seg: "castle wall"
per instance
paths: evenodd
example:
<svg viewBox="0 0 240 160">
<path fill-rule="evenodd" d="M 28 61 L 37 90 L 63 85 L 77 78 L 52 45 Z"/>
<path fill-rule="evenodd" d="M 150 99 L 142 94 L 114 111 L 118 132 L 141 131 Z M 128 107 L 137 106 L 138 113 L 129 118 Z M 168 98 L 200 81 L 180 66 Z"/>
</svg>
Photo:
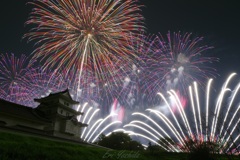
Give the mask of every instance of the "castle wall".
<svg viewBox="0 0 240 160">
<path fill-rule="evenodd" d="M 45 125 L 42 123 L 35 122 L 30 119 L 29 119 L 26 117 L 18 117 L 5 114 L 4 114 L 0 112 L 0 121 L 5 122 L 4 126 L 12 127 L 17 126 L 24 126 L 36 129 L 43 130 Z"/>
</svg>

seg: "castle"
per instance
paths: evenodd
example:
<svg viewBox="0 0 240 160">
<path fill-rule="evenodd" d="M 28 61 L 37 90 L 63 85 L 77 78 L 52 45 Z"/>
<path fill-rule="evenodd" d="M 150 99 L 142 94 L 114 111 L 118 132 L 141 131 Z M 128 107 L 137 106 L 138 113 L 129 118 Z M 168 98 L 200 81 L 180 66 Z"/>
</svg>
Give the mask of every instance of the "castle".
<svg viewBox="0 0 240 160">
<path fill-rule="evenodd" d="M 68 89 L 61 92 L 55 93 L 43 98 L 33 100 L 40 103 L 36 108 L 32 108 L 20 105 L 0 99 L 0 127 L 10 129 L 45 135 L 69 139 L 80 140 L 81 132 L 82 128 L 87 126 L 87 124 L 84 124 L 78 121 L 77 118 L 79 115 L 83 115 L 83 113 L 77 111 L 72 108 L 80 103 L 73 100 L 70 94 Z"/>
</svg>

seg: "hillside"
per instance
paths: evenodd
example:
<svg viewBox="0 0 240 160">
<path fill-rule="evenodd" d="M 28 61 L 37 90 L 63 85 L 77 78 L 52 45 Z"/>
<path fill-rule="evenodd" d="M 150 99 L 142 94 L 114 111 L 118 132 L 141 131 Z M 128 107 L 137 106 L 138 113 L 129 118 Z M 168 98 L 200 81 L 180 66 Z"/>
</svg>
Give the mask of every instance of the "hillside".
<svg viewBox="0 0 240 160">
<path fill-rule="evenodd" d="M 186 154 L 168 153 L 155 153 L 132 151 L 116 151 L 99 147 L 82 144 L 77 144 L 65 142 L 55 141 L 48 139 L 34 136 L 30 136 L 18 133 L 0 132 L 0 159 L 3 160 L 33 160 L 31 159 L 38 160 L 78 160 L 82 159 L 87 160 L 94 160 L 103 159 L 110 160 L 121 159 L 128 160 L 132 159 L 143 160 L 152 160 L 156 159 L 167 160 L 185 160 L 187 156 Z M 221 158 L 223 160 L 226 158 Z"/>
</svg>

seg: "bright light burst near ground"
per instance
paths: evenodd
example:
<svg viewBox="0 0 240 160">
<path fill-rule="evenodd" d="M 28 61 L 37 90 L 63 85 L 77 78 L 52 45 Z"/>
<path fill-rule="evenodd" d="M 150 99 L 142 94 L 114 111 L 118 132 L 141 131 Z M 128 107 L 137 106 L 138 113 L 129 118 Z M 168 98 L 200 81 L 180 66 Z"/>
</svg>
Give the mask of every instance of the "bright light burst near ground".
<svg viewBox="0 0 240 160">
<path fill-rule="evenodd" d="M 162 106 L 165 111 L 157 109 L 147 109 L 149 115 L 144 113 L 136 112 L 132 114 L 133 120 L 128 124 L 124 126 L 127 131 L 131 135 L 143 138 L 146 144 L 149 141 L 160 146 L 165 150 L 178 152 L 181 151 L 188 151 L 187 143 L 189 139 L 199 143 L 195 144 L 201 144 L 205 142 L 217 143 L 220 149 L 219 153 L 234 153 L 239 152 L 240 142 L 240 130 L 239 126 L 240 118 L 240 102 L 237 98 L 239 95 L 240 83 L 234 85 L 233 77 L 237 75 L 233 72 L 227 79 L 218 93 L 214 93 L 211 90 L 212 79 L 209 80 L 205 91 L 206 95 L 202 94 L 199 91 L 196 81 L 192 86 L 189 87 L 189 92 L 188 97 L 189 105 L 187 108 L 183 108 L 180 99 L 174 90 L 168 91 L 168 96 L 158 93 L 159 96 L 163 99 L 164 103 Z M 173 112 L 172 106 L 173 102 L 177 107 L 177 112 Z M 160 142 L 165 139 L 165 142 Z M 167 109 L 168 115 L 166 112 Z"/>
<path fill-rule="evenodd" d="M 86 103 L 81 106 L 80 105 L 77 107 L 77 111 L 80 111 L 86 113 L 82 116 L 78 116 L 78 121 L 88 124 L 88 126 L 83 129 L 80 137 L 83 141 L 87 142 L 92 143 L 96 142 L 101 134 L 107 134 L 115 128 L 119 127 L 119 126 L 122 122 L 117 119 L 116 120 L 117 114 L 112 114 L 112 113 L 108 115 L 103 118 L 102 119 L 100 115 L 99 117 L 99 113 L 100 109 L 97 109 L 93 106 L 89 106 L 88 103 Z"/>
</svg>

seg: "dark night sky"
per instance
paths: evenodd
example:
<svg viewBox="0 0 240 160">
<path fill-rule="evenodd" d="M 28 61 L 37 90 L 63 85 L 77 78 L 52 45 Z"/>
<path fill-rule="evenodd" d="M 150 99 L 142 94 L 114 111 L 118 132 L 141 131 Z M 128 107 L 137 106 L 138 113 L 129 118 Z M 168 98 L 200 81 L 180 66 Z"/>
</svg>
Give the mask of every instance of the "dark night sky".
<svg viewBox="0 0 240 160">
<path fill-rule="evenodd" d="M 220 58 L 220 63 L 216 64 L 219 74 L 225 77 L 225 75 L 233 71 L 240 73 L 239 60 L 240 62 L 240 39 L 239 41 L 240 33 L 240 6 L 237 0 L 140 0 L 140 4 L 145 5 L 142 8 L 148 33 L 156 33 L 161 32 L 164 36 L 168 31 L 175 32 L 173 31 L 191 32 L 195 35 L 205 37 L 205 43 L 214 46 L 213 55 Z M 0 53 L 30 54 L 33 50 L 33 43 L 27 44 L 27 40 L 21 40 L 22 35 L 26 33 L 27 29 L 24 24 L 31 10 L 31 6 L 25 4 L 30 0 L 4 0 L 0 2 L 0 14 L 1 18 L 0 33 Z"/>
</svg>

